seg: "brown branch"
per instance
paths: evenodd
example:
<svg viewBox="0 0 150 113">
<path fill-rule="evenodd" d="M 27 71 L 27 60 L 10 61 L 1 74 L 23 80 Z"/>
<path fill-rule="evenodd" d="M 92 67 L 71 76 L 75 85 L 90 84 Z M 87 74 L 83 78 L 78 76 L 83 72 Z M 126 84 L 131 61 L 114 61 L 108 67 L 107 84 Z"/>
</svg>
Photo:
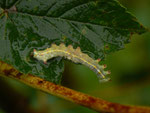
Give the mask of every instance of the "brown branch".
<svg viewBox="0 0 150 113">
<path fill-rule="evenodd" d="M 42 111 L 38 110 L 35 109 L 30 106 L 29 103 L 28 98 L 20 93 L 16 90 L 9 84 L 4 80 L 6 79 L 0 79 L 0 108 L 6 112 L 7 113 L 43 113 Z"/>
<path fill-rule="evenodd" d="M 21 73 L 12 67 L 12 66 L 1 61 L 0 62 L 0 72 L 1 76 L 12 78 L 20 81 L 26 84 L 31 86 L 32 87 L 36 88 L 48 93 L 65 99 L 73 102 L 87 107 L 99 112 L 117 113 L 150 113 L 150 107 L 149 107 L 131 106 L 118 104 L 116 103 L 112 103 L 89 95 L 81 93 L 65 87 L 58 85 L 55 84 L 48 81 L 46 81 L 38 77 L 34 76 L 30 74 L 24 75 L 26 74 Z"/>
</svg>

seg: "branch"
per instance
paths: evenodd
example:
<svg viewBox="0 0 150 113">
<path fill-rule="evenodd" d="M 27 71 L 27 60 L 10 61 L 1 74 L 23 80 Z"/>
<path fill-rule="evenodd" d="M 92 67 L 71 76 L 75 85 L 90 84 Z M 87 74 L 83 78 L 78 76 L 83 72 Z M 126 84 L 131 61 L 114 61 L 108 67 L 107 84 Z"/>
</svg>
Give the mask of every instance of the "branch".
<svg viewBox="0 0 150 113">
<path fill-rule="evenodd" d="M 12 66 L 1 61 L 0 62 L 0 75 L 6 77 L 12 78 L 20 81 L 30 86 L 35 88 L 40 89 L 40 90 L 48 93 L 65 99 L 73 102 L 84 106 L 92 109 L 99 112 L 119 113 L 150 113 L 150 107 L 149 107 L 131 106 L 118 104 L 116 103 L 112 103 L 95 97 L 87 95 L 88 94 L 81 93 L 65 87 L 58 85 L 55 84 L 37 77 L 30 74 L 26 74 L 21 73 L 12 67 Z"/>
<path fill-rule="evenodd" d="M 28 98 L 20 93 L 16 90 L 9 84 L 4 80 L 6 79 L 0 79 L 0 108 L 6 112 L 4 113 L 43 113 L 42 110 L 38 109 L 40 110 L 37 110 L 33 108 L 32 109 L 32 105 L 31 107 L 28 102 Z"/>
</svg>

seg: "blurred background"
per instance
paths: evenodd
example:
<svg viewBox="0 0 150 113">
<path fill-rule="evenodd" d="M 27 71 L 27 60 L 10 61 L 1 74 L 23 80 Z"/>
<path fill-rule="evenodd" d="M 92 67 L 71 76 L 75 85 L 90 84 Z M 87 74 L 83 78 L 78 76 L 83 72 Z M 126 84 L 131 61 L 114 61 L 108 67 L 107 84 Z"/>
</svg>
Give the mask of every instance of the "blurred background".
<svg viewBox="0 0 150 113">
<path fill-rule="evenodd" d="M 95 73 L 86 67 L 81 65 L 77 65 L 72 63 L 68 61 L 65 61 L 65 70 L 62 81 L 62 85 L 80 91 L 109 101 L 123 104 L 134 105 L 150 106 L 150 32 L 139 36 L 138 35 L 134 35 L 131 40 L 130 44 L 125 45 L 125 49 L 119 51 L 108 55 L 104 63 L 108 65 L 108 70 L 111 70 L 112 73 L 111 76 L 112 81 L 105 83 L 100 83 Z M 5 78 L 0 78 L 0 113 L 84 113 L 96 113 L 96 112 L 84 107 L 75 104 L 48 94 L 42 92 L 34 89 L 16 81 L 11 79 L 6 80 Z M 150 29 L 150 0 L 119 0 L 124 6 L 128 8 L 128 10 L 134 14 L 143 25 Z"/>
</svg>

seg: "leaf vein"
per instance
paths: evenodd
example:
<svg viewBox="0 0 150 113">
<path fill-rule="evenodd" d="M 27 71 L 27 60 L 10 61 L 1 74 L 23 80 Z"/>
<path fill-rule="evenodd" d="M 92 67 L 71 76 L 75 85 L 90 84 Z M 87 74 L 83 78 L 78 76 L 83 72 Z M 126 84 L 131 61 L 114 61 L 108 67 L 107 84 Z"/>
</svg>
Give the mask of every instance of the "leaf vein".
<svg viewBox="0 0 150 113">
<path fill-rule="evenodd" d="M 111 29 L 115 29 L 118 30 L 116 29 L 120 30 L 124 31 L 122 30 L 127 31 L 131 30 L 134 31 L 142 31 L 140 29 L 136 29 L 132 28 L 134 29 L 120 28 L 114 28 L 110 26 L 102 25 L 96 24 L 94 23 L 84 22 L 72 20 L 63 18 L 58 18 L 54 17 L 44 16 L 35 15 L 27 13 L 21 12 L 11 12 L 9 13 L 14 13 L 22 15 L 34 17 L 39 17 L 39 18 L 43 17 L 41 18 L 45 17 L 55 19 L 59 20 L 57 19 L 62 20 L 74 23 L 78 23 L 83 24 L 90 25 L 94 26 L 92 25 L 101 26 Z"/>
<path fill-rule="evenodd" d="M 70 9 L 69 9 L 66 11 L 61 15 L 58 17 L 63 17 L 65 14 L 74 9 L 88 4 L 92 2 L 93 1 L 84 3 L 80 4 L 76 5 L 78 6 L 73 7 Z"/>
</svg>

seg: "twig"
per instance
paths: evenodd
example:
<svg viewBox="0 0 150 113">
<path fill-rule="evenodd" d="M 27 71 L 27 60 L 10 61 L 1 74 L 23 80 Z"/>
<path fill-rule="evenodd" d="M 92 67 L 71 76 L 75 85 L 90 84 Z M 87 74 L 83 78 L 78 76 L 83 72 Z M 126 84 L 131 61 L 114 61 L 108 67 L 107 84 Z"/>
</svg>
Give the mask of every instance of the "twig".
<svg viewBox="0 0 150 113">
<path fill-rule="evenodd" d="M 0 75 L 6 77 L 12 78 L 20 81 L 26 84 L 31 86 L 32 87 L 36 88 L 48 93 L 65 99 L 73 102 L 87 107 L 99 112 L 117 113 L 150 113 L 150 107 L 149 107 L 131 106 L 118 104 L 116 103 L 112 103 L 95 97 L 87 95 L 88 94 L 81 93 L 65 87 L 58 85 L 55 84 L 48 81 L 46 81 L 38 77 L 34 76 L 30 74 L 24 75 L 26 74 L 21 73 L 12 67 L 12 66 L 1 61 L 0 62 Z"/>
<path fill-rule="evenodd" d="M 0 105 L 1 109 L 5 111 L 5 113 L 43 113 L 42 110 L 37 110 L 35 109 L 31 106 L 30 105 L 28 101 L 28 98 L 20 93 L 16 90 L 9 84 L 4 80 L 6 79 L 0 79 Z"/>
</svg>

